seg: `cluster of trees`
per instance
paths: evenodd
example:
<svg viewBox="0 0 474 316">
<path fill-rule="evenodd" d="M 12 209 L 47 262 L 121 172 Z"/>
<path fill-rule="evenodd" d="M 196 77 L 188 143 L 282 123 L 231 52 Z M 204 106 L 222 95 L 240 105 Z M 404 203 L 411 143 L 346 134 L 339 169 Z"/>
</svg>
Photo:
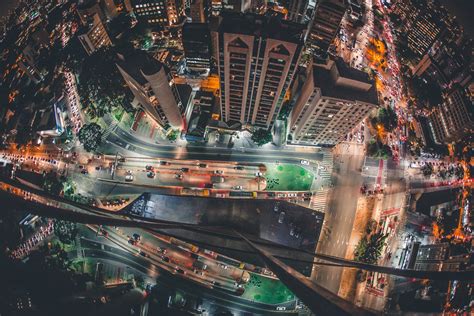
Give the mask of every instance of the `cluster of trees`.
<svg viewBox="0 0 474 316">
<path fill-rule="evenodd" d="M 270 130 L 260 129 L 255 129 L 252 134 L 251 139 L 257 146 L 262 146 L 272 141 L 272 134 Z"/>
<path fill-rule="evenodd" d="M 385 242 L 388 236 L 380 232 L 374 232 L 361 239 L 357 245 L 354 254 L 354 260 L 370 264 L 376 264 L 378 260 L 382 254 L 382 250 L 385 245 Z"/>
<path fill-rule="evenodd" d="M 58 179 L 58 177 L 56 173 L 52 171 L 50 172 L 49 172 L 44 175 L 43 188 L 45 191 L 54 195 L 60 195 L 60 194 L 63 189 L 62 179 Z"/>
<path fill-rule="evenodd" d="M 378 110 L 377 116 L 371 118 L 371 123 L 372 125 L 375 129 L 379 129 L 379 126 L 383 127 L 384 131 L 390 132 L 397 128 L 398 123 L 398 119 L 397 115 L 394 110 L 390 107 L 385 107 L 387 108 L 382 108 Z"/>
<path fill-rule="evenodd" d="M 54 220 L 53 229 L 54 229 L 54 233 L 62 243 L 67 244 L 71 244 L 74 240 L 77 234 L 77 227 L 76 223 L 67 221 L 59 220 Z"/>
<path fill-rule="evenodd" d="M 384 144 L 379 140 L 372 139 L 367 145 L 366 150 L 367 155 L 374 158 L 380 158 L 387 159 L 387 158 L 392 156 L 392 152 L 390 147 L 388 145 Z"/>
<path fill-rule="evenodd" d="M 102 128 L 98 124 L 94 123 L 90 123 L 85 125 L 80 129 L 78 134 L 78 138 L 81 143 L 86 151 L 90 152 L 94 152 L 100 145 L 102 140 Z"/>
<path fill-rule="evenodd" d="M 116 64 L 118 60 L 117 54 L 113 48 L 101 48 L 89 57 L 84 60 L 78 84 L 78 91 L 81 101 L 82 106 L 91 118 L 101 117 L 111 112 L 113 108 L 122 106 L 126 100 L 125 88 Z"/>
</svg>

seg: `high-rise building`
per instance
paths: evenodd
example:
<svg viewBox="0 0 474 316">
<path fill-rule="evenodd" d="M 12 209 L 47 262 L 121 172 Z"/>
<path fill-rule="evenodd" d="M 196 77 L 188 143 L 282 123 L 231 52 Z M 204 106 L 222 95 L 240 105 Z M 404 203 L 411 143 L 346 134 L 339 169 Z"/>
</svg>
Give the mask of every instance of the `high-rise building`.
<svg viewBox="0 0 474 316">
<path fill-rule="evenodd" d="M 308 0 L 291 0 L 289 1 L 288 2 L 288 13 L 287 18 L 292 21 L 300 23 L 305 23 L 307 18 L 307 13 L 309 2 Z"/>
<path fill-rule="evenodd" d="M 414 268 L 416 270 L 445 271 L 457 271 L 472 270 L 472 254 L 465 252 L 460 252 L 454 247 L 448 243 L 440 243 L 438 244 L 429 244 L 420 246 L 416 254 L 416 258 Z"/>
<path fill-rule="evenodd" d="M 100 20 L 104 21 L 106 20 L 106 16 L 100 6 L 99 2 L 96 0 L 80 0 L 78 3 L 77 7 L 77 11 L 79 16 L 82 23 L 86 25 L 92 15 L 93 17 L 95 13 L 99 16 Z"/>
<path fill-rule="evenodd" d="M 115 0 L 101 0 L 101 4 L 104 12 L 108 20 L 109 19 L 110 20 L 116 17 L 119 13 L 117 10 L 117 7 L 114 1 Z"/>
<path fill-rule="evenodd" d="M 322 0 L 317 3 L 314 16 L 308 36 L 307 40 L 313 50 L 318 54 L 325 55 L 336 36 L 340 26 L 343 17 L 346 11 L 346 5 L 344 0 Z"/>
<path fill-rule="evenodd" d="M 149 56 L 146 52 L 139 51 L 127 56 L 120 55 L 121 61 L 117 63 L 118 68 L 123 77 L 142 109 L 149 115 L 164 129 L 168 129 L 169 127 L 183 129 L 184 127 L 184 121 L 182 115 L 184 110 L 175 84 L 169 73 L 163 64 Z"/>
<path fill-rule="evenodd" d="M 209 71 L 210 67 L 210 59 L 211 55 L 210 44 L 211 43 L 210 32 L 208 25 L 204 23 L 187 23 L 183 25 L 182 33 L 182 37 L 184 50 L 184 54 L 186 59 L 186 67 L 191 70 L 198 71 Z"/>
<path fill-rule="evenodd" d="M 308 74 L 300 94 L 291 113 L 291 129 L 294 143 L 332 146 L 344 139 L 348 133 L 368 115 L 372 110 L 378 106 L 378 97 L 376 88 L 373 82 L 366 73 L 353 68 L 349 68 L 341 59 L 330 60 L 325 64 L 315 64 L 310 66 Z"/>
<path fill-rule="evenodd" d="M 444 45 L 451 40 L 454 40 L 461 31 L 453 19 L 451 19 L 448 13 L 434 1 L 420 0 L 399 0 L 394 6 L 394 12 L 398 14 L 403 22 L 404 28 L 403 37 L 405 37 L 408 48 L 413 54 L 410 61 L 414 67 L 423 57 L 433 45 L 437 41 L 442 41 Z"/>
<path fill-rule="evenodd" d="M 151 25 L 160 25 L 165 26 L 169 25 L 168 15 L 166 10 L 167 0 L 132 0 L 133 11 L 135 15 L 139 21 L 145 22 Z"/>
<path fill-rule="evenodd" d="M 304 26 L 300 24 L 255 14 L 249 14 L 223 13 L 216 31 L 217 35 L 213 37 L 213 49 L 216 54 L 221 87 L 220 91 L 221 117 L 224 122 L 239 122 L 243 125 L 249 124 L 264 128 L 268 128 L 272 126 L 281 108 L 284 98 L 297 66 L 303 44 L 304 32 Z"/>
<path fill-rule="evenodd" d="M 464 91 L 459 85 L 456 85 L 445 95 L 443 103 L 432 111 L 429 116 L 429 125 L 434 141 L 439 144 L 446 143 L 458 139 L 464 135 L 471 135 L 474 131 L 474 110 L 471 101 L 466 97 L 466 93 Z"/>
<path fill-rule="evenodd" d="M 102 22 L 98 14 L 94 14 L 94 15 L 90 17 L 88 22 L 85 30 L 86 32 L 78 36 L 80 42 L 88 55 L 90 55 L 98 49 L 102 47 L 113 45 Z"/>
<path fill-rule="evenodd" d="M 190 17 L 193 23 L 205 23 L 206 21 L 206 15 L 205 11 L 204 0 L 192 0 L 190 3 Z"/>
</svg>

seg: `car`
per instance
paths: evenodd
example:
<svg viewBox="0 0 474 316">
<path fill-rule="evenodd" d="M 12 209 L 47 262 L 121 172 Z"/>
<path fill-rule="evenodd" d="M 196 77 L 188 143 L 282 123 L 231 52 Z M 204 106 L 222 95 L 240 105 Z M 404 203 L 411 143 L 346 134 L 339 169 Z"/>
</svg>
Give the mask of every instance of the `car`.
<svg viewBox="0 0 474 316">
<path fill-rule="evenodd" d="M 162 256 L 161 259 L 165 262 L 170 262 L 170 261 L 169 257 L 165 256 Z"/>
<path fill-rule="evenodd" d="M 280 203 L 278 201 L 276 204 L 275 202 L 274 208 L 274 212 L 278 212 L 279 210 Z"/>
<path fill-rule="evenodd" d="M 98 171 L 102 169 L 101 168 L 100 166 L 96 166 L 95 169 L 96 170 Z"/>
<path fill-rule="evenodd" d="M 169 165 L 170 163 L 166 161 L 160 161 L 159 164 L 162 165 Z"/>
<path fill-rule="evenodd" d="M 298 196 L 297 193 L 290 193 L 289 192 L 288 197 L 297 197 Z"/>
<path fill-rule="evenodd" d="M 278 223 L 282 224 L 284 220 L 285 216 L 286 213 L 283 211 L 282 212 L 281 211 L 278 219 Z"/>
<path fill-rule="evenodd" d="M 125 177 L 125 181 L 130 182 L 132 182 L 134 179 L 133 175 L 129 174 L 128 173 Z"/>
<path fill-rule="evenodd" d="M 175 173 L 175 178 L 181 180 L 183 179 L 183 175 L 179 173 L 177 173 L 176 175 Z"/>
<path fill-rule="evenodd" d="M 198 167 L 203 168 L 207 168 L 207 164 L 203 163 L 198 163 Z"/>
<path fill-rule="evenodd" d="M 309 161 L 305 160 L 300 160 L 300 163 L 303 165 L 309 165 Z"/>
<path fill-rule="evenodd" d="M 244 167 L 242 166 L 235 166 L 234 169 L 237 170 L 244 170 Z"/>
<path fill-rule="evenodd" d="M 264 175 L 263 174 L 262 172 L 256 172 L 255 175 L 256 177 L 260 177 Z"/>
<path fill-rule="evenodd" d="M 285 193 L 278 193 L 277 196 L 279 198 L 283 198 L 287 196 Z"/>
<path fill-rule="evenodd" d="M 138 242 L 135 240 L 131 238 L 129 240 L 128 238 L 128 243 L 132 245 L 136 245 Z"/>
<path fill-rule="evenodd" d="M 88 174 L 88 171 L 86 169 L 82 169 L 81 172 L 81 174 Z"/>
<path fill-rule="evenodd" d="M 153 171 L 154 169 L 154 167 L 150 165 L 146 165 L 145 169 L 148 171 Z"/>
<path fill-rule="evenodd" d="M 180 169 L 182 173 L 183 172 L 189 172 L 189 168 L 186 168 L 184 167 Z"/>
<path fill-rule="evenodd" d="M 141 236 L 139 234 L 135 233 L 132 235 L 132 236 L 134 240 L 140 241 L 141 240 Z"/>
<path fill-rule="evenodd" d="M 214 173 L 215 174 L 221 175 L 225 172 L 221 170 L 220 170 L 215 170 Z"/>
<path fill-rule="evenodd" d="M 240 185 L 235 185 L 237 186 L 233 186 L 232 189 L 235 190 L 241 190 L 244 188 Z"/>
<path fill-rule="evenodd" d="M 175 271 L 178 273 L 183 274 L 185 274 L 185 271 L 182 269 L 178 267 L 175 267 Z"/>
<path fill-rule="evenodd" d="M 153 171 L 149 171 L 148 173 L 147 171 L 147 177 L 150 178 L 154 178 L 155 177 L 155 173 Z"/>
<path fill-rule="evenodd" d="M 144 257 L 148 257 L 148 256 L 145 252 L 141 251 L 140 250 L 139 254 Z"/>
</svg>

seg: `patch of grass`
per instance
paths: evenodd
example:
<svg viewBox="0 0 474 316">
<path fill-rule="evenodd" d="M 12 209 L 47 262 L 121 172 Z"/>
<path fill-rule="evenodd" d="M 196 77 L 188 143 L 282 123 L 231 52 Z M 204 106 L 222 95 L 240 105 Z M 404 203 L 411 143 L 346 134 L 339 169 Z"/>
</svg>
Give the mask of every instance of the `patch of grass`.
<svg viewBox="0 0 474 316">
<path fill-rule="evenodd" d="M 243 298 L 266 304 L 277 305 L 275 304 L 280 304 L 294 300 L 295 296 L 281 281 L 263 277 L 257 274 L 252 273 L 249 281 L 244 287 L 245 291 L 241 298 Z"/>
<path fill-rule="evenodd" d="M 300 166 L 291 164 L 267 164 L 267 170 L 265 175 L 267 183 L 266 191 L 305 191 L 310 189 L 312 185 L 314 178 L 314 174 L 311 172 Z"/>
</svg>

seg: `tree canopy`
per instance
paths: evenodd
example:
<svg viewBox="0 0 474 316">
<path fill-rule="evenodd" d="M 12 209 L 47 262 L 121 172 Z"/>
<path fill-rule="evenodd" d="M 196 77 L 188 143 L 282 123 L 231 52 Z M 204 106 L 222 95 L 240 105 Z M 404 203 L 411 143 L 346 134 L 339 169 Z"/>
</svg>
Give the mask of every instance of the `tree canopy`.
<svg viewBox="0 0 474 316">
<path fill-rule="evenodd" d="M 86 151 L 91 152 L 95 151 L 101 143 L 102 134 L 102 130 L 100 126 L 98 124 L 94 123 L 90 123 L 83 126 L 80 130 L 78 134 L 78 138 L 81 143 Z"/>
<path fill-rule="evenodd" d="M 381 141 L 377 140 L 371 140 L 367 145 L 367 155 L 371 157 L 377 158 L 381 158 L 385 159 L 391 156 L 392 154 L 391 150 L 389 146 L 382 143 Z"/>
<path fill-rule="evenodd" d="M 398 119 L 397 115 L 394 110 L 390 107 L 386 107 L 388 108 L 380 108 L 376 116 L 371 119 L 372 126 L 373 125 L 376 129 L 378 125 L 381 125 L 384 129 L 385 131 L 390 132 L 394 130 L 397 127 L 398 123 Z"/>
<path fill-rule="evenodd" d="M 81 101 L 83 107 L 92 118 L 97 117 L 101 117 L 105 114 L 111 112 L 112 108 L 122 106 L 126 98 L 125 89 L 123 85 L 123 81 L 116 65 L 117 57 L 113 48 L 101 48 L 85 60 L 82 67 L 82 71 L 79 77 L 78 87 L 78 91 Z"/>
<path fill-rule="evenodd" d="M 261 129 L 256 129 L 252 134 L 251 139 L 257 146 L 261 146 L 268 143 L 272 141 L 272 135 L 270 131 L 269 130 Z"/>
<path fill-rule="evenodd" d="M 382 232 L 378 232 L 370 235 L 365 238 L 362 238 L 357 245 L 354 254 L 354 260 L 362 262 L 372 264 L 376 264 L 382 253 L 382 250 L 385 244 L 385 240 L 387 239 L 388 235 L 383 234 Z"/>
</svg>

